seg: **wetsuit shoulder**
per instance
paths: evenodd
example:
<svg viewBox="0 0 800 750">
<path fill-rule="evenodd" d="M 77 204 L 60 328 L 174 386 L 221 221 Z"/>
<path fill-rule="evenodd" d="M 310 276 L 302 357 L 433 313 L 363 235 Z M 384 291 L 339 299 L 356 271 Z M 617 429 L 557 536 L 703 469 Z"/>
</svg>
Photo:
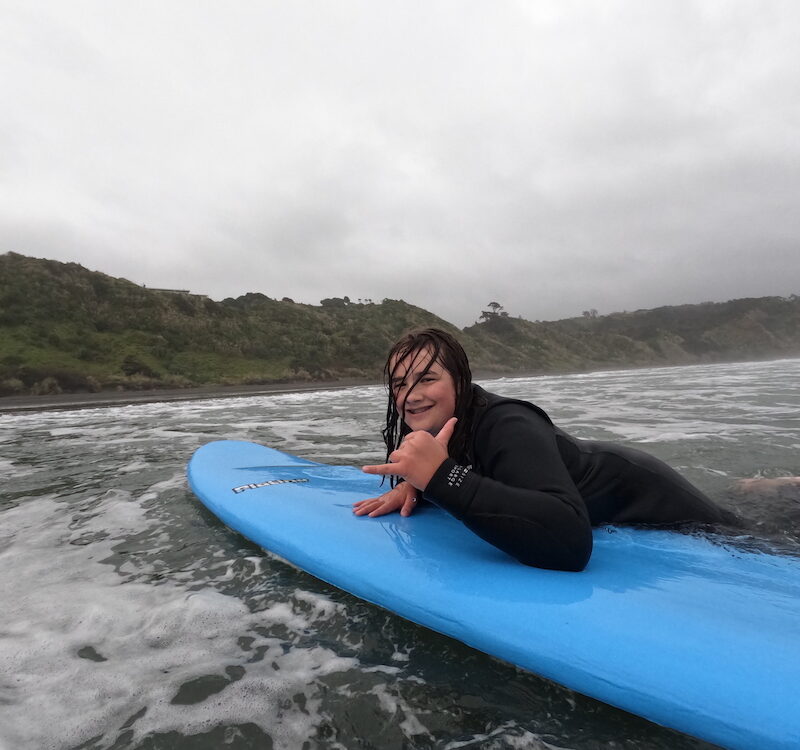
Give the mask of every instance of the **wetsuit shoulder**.
<svg viewBox="0 0 800 750">
<path fill-rule="evenodd" d="M 543 486 L 559 487 L 570 495 L 578 491 L 571 467 L 572 460 L 568 449 L 571 437 L 555 426 L 546 412 L 530 402 L 487 394 L 486 407 L 475 423 L 473 433 L 473 454 L 475 468 L 479 473 L 493 477 L 503 477 L 504 481 L 515 486 L 537 489 Z"/>
<path fill-rule="evenodd" d="M 447 459 L 437 471 L 425 491 L 426 498 L 454 515 L 485 539 L 523 562 L 540 567 L 579 570 L 585 565 L 591 551 L 591 530 L 583 501 L 560 457 L 553 426 L 545 412 L 526 402 L 494 396 L 480 389 L 476 391 L 473 436 L 474 469 L 457 464 L 453 459 Z"/>
<path fill-rule="evenodd" d="M 530 402 L 519 399 L 511 398 L 488 392 L 479 386 L 473 385 L 473 401 L 475 413 L 474 422 L 476 427 L 486 416 L 491 414 L 496 417 L 498 407 L 516 406 L 524 412 L 531 412 L 536 414 L 549 424 L 554 425 L 547 413 L 540 407 Z"/>
</svg>

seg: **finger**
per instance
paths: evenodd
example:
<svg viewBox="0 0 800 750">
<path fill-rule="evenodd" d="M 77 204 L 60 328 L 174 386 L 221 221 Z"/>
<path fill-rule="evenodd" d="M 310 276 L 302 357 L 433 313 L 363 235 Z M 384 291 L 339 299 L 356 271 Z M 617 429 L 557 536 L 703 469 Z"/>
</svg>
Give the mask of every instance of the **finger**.
<svg viewBox="0 0 800 750">
<path fill-rule="evenodd" d="M 382 504 L 367 515 L 372 518 L 381 516 L 394 511 L 396 508 L 390 505 Z"/>
<path fill-rule="evenodd" d="M 360 501 L 353 504 L 353 512 L 357 515 L 361 515 L 372 510 L 376 505 L 380 503 L 380 498 L 370 498 L 365 500 Z"/>
<path fill-rule="evenodd" d="M 457 417 L 451 417 L 441 429 L 436 436 L 435 440 L 446 448 L 454 432 L 457 421 Z"/>
<path fill-rule="evenodd" d="M 364 499 L 352 503 L 353 507 L 359 507 L 368 503 L 374 502 L 379 500 L 379 497 L 374 497 L 370 498 Z"/>
<path fill-rule="evenodd" d="M 366 498 L 353 503 L 353 506 L 356 507 L 366 504 L 374 502 L 381 501 L 384 496 L 376 496 L 374 497 Z"/>
<path fill-rule="evenodd" d="M 398 508 L 396 501 L 396 499 L 391 497 L 391 493 L 387 493 L 386 497 L 379 499 L 380 501 L 372 510 L 369 514 L 369 517 L 375 517 L 384 515 L 396 511 Z"/>
<path fill-rule="evenodd" d="M 396 474 L 397 470 L 397 466 L 394 464 L 385 464 L 381 465 L 371 465 L 362 467 L 362 472 L 370 474 L 389 475 Z"/>
<path fill-rule="evenodd" d="M 417 503 L 416 499 L 416 495 L 412 495 L 412 496 L 406 499 L 402 507 L 400 512 L 401 516 L 409 516 L 415 510 Z"/>
</svg>

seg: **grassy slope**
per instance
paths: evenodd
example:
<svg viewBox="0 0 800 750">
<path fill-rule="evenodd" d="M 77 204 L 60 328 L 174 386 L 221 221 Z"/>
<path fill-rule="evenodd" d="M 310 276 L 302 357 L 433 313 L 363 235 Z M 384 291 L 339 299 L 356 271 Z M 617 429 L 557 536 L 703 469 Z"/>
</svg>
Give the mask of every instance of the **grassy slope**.
<svg viewBox="0 0 800 750">
<path fill-rule="evenodd" d="M 499 315 L 461 331 L 431 313 L 398 300 L 384 300 L 378 304 L 352 304 L 343 299 L 327 300 L 317 306 L 276 300 L 254 293 L 216 303 L 204 297 L 154 291 L 78 266 L 7 253 L 0 256 L 0 394 L 249 383 L 346 378 L 376 379 L 389 345 L 404 331 L 415 326 L 440 326 L 460 336 L 476 370 L 486 373 L 542 372 L 739 359 L 800 354 L 800 300 L 773 297 L 701 304 L 542 323 Z"/>
</svg>

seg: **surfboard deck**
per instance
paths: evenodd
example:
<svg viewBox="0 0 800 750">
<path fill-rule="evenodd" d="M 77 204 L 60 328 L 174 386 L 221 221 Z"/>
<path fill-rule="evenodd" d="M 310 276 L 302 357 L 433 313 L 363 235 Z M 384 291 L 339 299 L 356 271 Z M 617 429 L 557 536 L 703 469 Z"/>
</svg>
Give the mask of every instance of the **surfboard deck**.
<svg viewBox="0 0 800 750">
<path fill-rule="evenodd" d="M 373 519 L 352 515 L 352 502 L 381 494 L 380 480 L 355 468 L 318 464 L 255 443 L 219 440 L 199 448 L 188 463 L 188 481 L 194 493 L 226 525 L 320 579 L 411 620 L 579 692 L 683 732 L 730 748 L 800 748 L 800 559 L 738 550 L 698 537 L 662 531 L 608 527 L 595 530 L 593 556 L 582 574 L 525 567 L 476 536 L 452 516 L 426 503 L 409 518 L 394 514 Z"/>
</svg>

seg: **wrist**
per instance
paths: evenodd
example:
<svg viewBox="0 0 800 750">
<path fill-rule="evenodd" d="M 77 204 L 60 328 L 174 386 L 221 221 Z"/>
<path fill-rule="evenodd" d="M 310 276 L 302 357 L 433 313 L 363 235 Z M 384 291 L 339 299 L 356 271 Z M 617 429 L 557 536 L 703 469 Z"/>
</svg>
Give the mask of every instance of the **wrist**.
<svg viewBox="0 0 800 750">
<path fill-rule="evenodd" d="M 452 459 L 448 457 L 440 466 L 433 476 L 425 491 L 425 499 L 453 514 L 456 518 L 463 519 L 468 511 L 480 480 L 479 476 L 473 472 L 469 466 L 462 466 Z"/>
<path fill-rule="evenodd" d="M 424 493 L 435 476 L 440 472 L 442 467 L 448 460 L 445 455 L 439 463 L 433 462 L 429 463 L 426 471 L 426 475 L 423 482 L 421 482 L 415 486 L 417 487 L 419 492 Z"/>
</svg>

